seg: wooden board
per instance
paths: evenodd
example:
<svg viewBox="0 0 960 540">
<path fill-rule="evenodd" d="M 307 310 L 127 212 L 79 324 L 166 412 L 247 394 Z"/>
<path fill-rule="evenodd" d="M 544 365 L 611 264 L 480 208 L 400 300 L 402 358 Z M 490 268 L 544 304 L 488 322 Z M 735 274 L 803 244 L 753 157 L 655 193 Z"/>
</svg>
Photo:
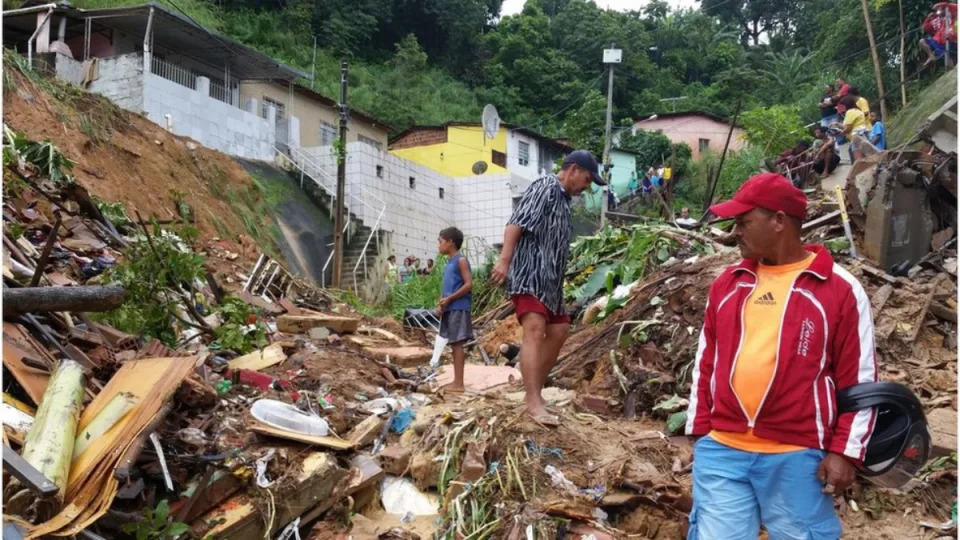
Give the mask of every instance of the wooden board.
<svg viewBox="0 0 960 540">
<path fill-rule="evenodd" d="M 252 431 L 259 434 L 285 439 L 310 445 L 320 446 L 336 450 L 348 450 L 353 448 L 354 444 L 350 441 L 328 436 L 324 437 L 312 436 L 275 428 L 252 419 L 247 426 Z"/>
<path fill-rule="evenodd" d="M 335 457 L 323 452 L 314 452 L 305 456 L 301 463 L 302 470 L 296 478 L 286 479 L 283 488 L 284 497 L 274 501 L 275 514 L 271 530 L 267 532 L 266 517 L 263 510 L 268 498 L 267 494 L 261 492 L 256 499 L 245 493 L 232 497 L 219 507 L 207 513 L 192 524 L 192 532 L 198 537 L 221 538 L 235 540 L 257 540 L 274 537 L 276 533 L 297 517 L 329 499 L 336 486 L 345 475 L 347 471 L 337 466 Z"/>
<path fill-rule="evenodd" d="M 360 322 L 359 318 L 320 314 L 314 314 L 294 315 L 288 314 L 277 317 L 277 327 L 278 331 L 288 333 L 304 333 L 312 328 L 321 327 L 325 327 L 336 333 L 353 333 L 358 329 Z"/>
<path fill-rule="evenodd" d="M 281 363 L 288 357 L 283 351 L 280 343 L 274 343 L 265 348 L 234 359 L 228 362 L 228 366 L 232 369 L 248 369 L 256 371 Z"/>
<path fill-rule="evenodd" d="M 382 361 L 387 361 L 401 367 L 415 367 L 428 363 L 432 357 L 433 353 L 432 349 L 414 346 L 412 347 L 367 347 L 363 348 L 363 352 L 372 357 Z"/>
</svg>

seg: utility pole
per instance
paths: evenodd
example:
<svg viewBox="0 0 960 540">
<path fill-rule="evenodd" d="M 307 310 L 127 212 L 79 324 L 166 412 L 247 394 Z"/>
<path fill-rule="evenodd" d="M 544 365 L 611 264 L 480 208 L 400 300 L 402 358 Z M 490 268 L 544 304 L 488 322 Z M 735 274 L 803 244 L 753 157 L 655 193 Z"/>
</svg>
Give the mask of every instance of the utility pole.
<svg viewBox="0 0 960 540">
<path fill-rule="evenodd" d="M 602 174 L 607 184 L 601 191 L 601 218 L 600 225 L 602 229 L 606 224 L 606 216 L 608 209 L 608 193 L 612 186 L 610 185 L 611 173 L 610 153 L 611 147 L 612 113 L 612 101 L 614 78 L 614 64 L 621 62 L 622 56 L 622 50 L 614 48 L 616 44 L 611 44 L 610 49 L 603 50 L 603 61 L 608 67 L 609 71 L 606 116 L 605 133 L 605 140 L 602 160 L 603 162 L 603 170 Z"/>
<path fill-rule="evenodd" d="M 903 0 L 898 0 L 899 13 L 900 33 L 900 87 L 902 106 L 904 108 L 906 107 L 908 102 L 907 98 L 905 65 L 906 59 L 905 55 L 906 51 L 905 37 L 906 35 L 903 5 Z M 884 122 L 889 119 L 883 118 Z"/>
<path fill-rule="evenodd" d="M 334 249 L 332 285 L 335 288 L 341 288 L 343 256 L 344 209 L 346 153 L 346 138 L 348 111 L 347 102 L 348 80 L 348 64 L 346 60 L 341 61 L 341 93 L 339 107 L 339 134 L 337 142 L 337 188 L 334 227 Z"/>
<path fill-rule="evenodd" d="M 885 97 L 886 93 L 883 83 L 881 67 L 869 13 L 869 6 L 867 0 L 861 0 L 862 9 L 866 27 L 868 39 L 870 46 L 877 85 L 877 91 L 880 97 L 881 117 L 886 120 L 888 117 Z"/>
</svg>

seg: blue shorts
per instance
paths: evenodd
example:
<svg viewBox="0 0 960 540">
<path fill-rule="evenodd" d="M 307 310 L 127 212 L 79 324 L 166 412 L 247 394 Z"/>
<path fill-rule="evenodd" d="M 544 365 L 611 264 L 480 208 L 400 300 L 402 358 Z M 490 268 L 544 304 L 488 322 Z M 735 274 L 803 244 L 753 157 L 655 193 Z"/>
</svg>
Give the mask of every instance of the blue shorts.
<svg viewBox="0 0 960 540">
<path fill-rule="evenodd" d="M 698 440 L 694 447 L 693 478 L 693 506 L 687 540 L 756 540 L 762 522 L 771 540 L 837 540 L 842 532 L 842 526 L 834 511 L 832 496 L 822 493 L 823 486 L 816 475 L 819 464 L 825 455 L 824 451 L 810 449 L 786 453 L 770 454 L 752 453 L 730 448 L 706 436 Z"/>
<path fill-rule="evenodd" d="M 934 54 L 936 59 L 941 59 L 948 47 L 952 56 L 955 56 L 957 51 L 956 47 L 956 43 L 949 42 L 945 45 L 939 43 L 932 38 L 928 37 L 924 38 L 924 40 L 930 47 Z"/>
</svg>

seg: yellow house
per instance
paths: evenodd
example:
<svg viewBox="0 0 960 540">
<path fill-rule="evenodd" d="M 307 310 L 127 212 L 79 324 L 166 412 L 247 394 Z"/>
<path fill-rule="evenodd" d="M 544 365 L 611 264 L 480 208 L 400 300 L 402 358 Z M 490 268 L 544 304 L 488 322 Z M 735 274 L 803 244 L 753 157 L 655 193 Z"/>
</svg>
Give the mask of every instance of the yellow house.
<svg viewBox="0 0 960 540">
<path fill-rule="evenodd" d="M 524 178 L 532 179 L 553 169 L 554 161 L 572 150 L 568 145 L 525 128 L 502 124 L 495 138 L 491 139 L 485 138 L 481 124 L 449 122 L 439 126 L 415 126 L 401 133 L 392 140 L 389 147 L 391 153 L 452 177 L 459 177 L 510 172 Z"/>
</svg>

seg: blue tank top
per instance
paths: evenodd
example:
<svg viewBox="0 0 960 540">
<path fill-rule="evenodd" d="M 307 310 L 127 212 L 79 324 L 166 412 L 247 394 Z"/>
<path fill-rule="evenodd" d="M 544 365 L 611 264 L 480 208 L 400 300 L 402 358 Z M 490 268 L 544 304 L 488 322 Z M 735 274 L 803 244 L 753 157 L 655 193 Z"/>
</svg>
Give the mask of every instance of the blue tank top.
<svg viewBox="0 0 960 540">
<path fill-rule="evenodd" d="M 464 281 L 458 266 L 458 260 L 464 257 L 458 253 L 446 264 L 443 273 L 442 292 L 441 296 L 444 298 L 452 294 L 464 285 Z M 447 308 L 447 310 L 471 310 L 472 292 L 468 292 L 467 294 L 453 301 Z M 470 268 L 468 261 L 468 269 Z"/>
</svg>

